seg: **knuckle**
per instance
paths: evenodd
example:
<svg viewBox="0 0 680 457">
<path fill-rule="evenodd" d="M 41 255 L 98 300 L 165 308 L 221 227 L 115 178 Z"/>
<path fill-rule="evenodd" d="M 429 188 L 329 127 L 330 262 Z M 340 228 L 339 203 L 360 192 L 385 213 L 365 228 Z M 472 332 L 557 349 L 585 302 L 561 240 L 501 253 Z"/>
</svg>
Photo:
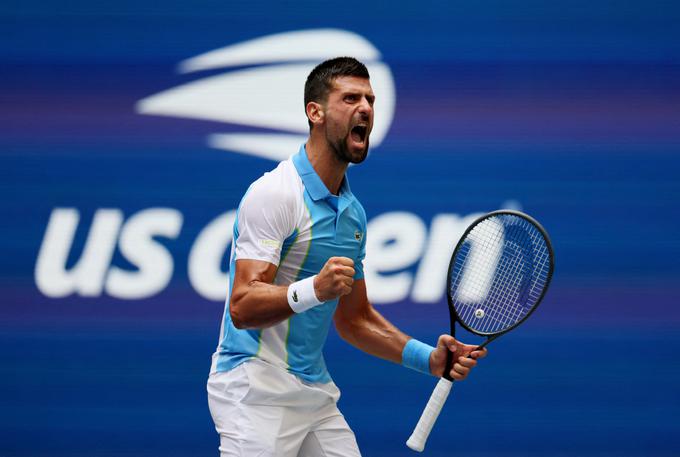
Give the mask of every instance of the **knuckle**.
<svg viewBox="0 0 680 457">
<path fill-rule="evenodd" d="M 346 266 L 353 266 L 354 264 L 353 260 L 347 257 L 343 257 L 339 258 L 342 264 Z"/>
</svg>

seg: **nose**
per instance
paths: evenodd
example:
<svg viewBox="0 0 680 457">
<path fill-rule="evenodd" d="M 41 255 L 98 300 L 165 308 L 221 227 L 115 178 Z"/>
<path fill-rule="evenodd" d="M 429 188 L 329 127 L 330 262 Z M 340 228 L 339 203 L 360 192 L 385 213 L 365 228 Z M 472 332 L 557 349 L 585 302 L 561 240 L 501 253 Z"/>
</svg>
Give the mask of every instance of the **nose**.
<svg viewBox="0 0 680 457">
<path fill-rule="evenodd" d="M 373 113 L 373 107 L 369 101 L 366 97 L 363 97 L 361 103 L 359 107 L 359 112 L 364 120 L 366 120 L 370 119 L 370 118 Z"/>
</svg>

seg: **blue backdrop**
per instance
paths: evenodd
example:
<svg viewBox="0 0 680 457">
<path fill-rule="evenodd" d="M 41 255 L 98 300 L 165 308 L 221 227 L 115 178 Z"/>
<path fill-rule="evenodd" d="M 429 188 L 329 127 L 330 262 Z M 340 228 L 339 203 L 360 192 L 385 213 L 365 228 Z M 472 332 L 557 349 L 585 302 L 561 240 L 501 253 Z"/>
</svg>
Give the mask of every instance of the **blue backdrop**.
<svg viewBox="0 0 680 457">
<path fill-rule="evenodd" d="M 503 207 L 521 208 L 541 221 L 552 236 L 557 262 L 553 285 L 540 309 L 522 328 L 493 344 L 488 360 L 456 388 L 431 437 L 426 456 L 674 456 L 680 454 L 680 308 L 680 229 L 680 7 L 669 1 L 582 1 L 398 2 L 388 5 L 360 2 L 271 2 L 33 1 L 4 0 L 0 6 L 0 380 L 0 456 L 216 456 L 218 441 L 206 406 L 205 383 L 220 324 L 229 217 L 250 182 L 275 165 L 256 143 L 268 135 L 299 135 L 283 115 L 259 122 L 275 110 L 269 105 L 287 94 L 284 75 L 272 74 L 270 86 L 244 88 L 229 80 L 225 84 L 246 100 L 233 104 L 231 116 L 210 114 L 204 99 L 146 114 L 139 101 L 169 90 L 220 77 L 318 61 L 314 42 L 288 43 L 286 34 L 273 39 L 284 47 L 263 58 L 263 42 L 216 66 L 189 73 L 179 63 L 210 51 L 276 34 L 331 29 L 358 42 L 350 48 L 387 72 L 387 87 L 377 97 L 395 104 L 383 138 L 365 163 L 349 171 L 352 188 L 367 210 L 373 257 L 374 300 L 379 310 L 406 332 L 430 343 L 449 325 L 438 272 L 460 228 L 475 214 Z M 332 375 L 344 394 L 339 403 L 366 456 L 410 455 L 404 444 L 436 380 L 367 356 L 345 344 L 332 331 L 324 353 Z M 248 140 L 240 146 L 219 146 L 212 133 Z M 302 113 L 302 82 L 295 92 Z"/>
</svg>

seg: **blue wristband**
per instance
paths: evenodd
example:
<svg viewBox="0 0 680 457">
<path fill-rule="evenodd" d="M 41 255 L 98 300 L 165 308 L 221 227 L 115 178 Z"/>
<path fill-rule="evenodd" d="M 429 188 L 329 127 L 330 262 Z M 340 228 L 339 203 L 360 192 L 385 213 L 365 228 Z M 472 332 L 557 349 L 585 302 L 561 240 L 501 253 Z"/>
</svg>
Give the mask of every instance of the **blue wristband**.
<svg viewBox="0 0 680 457">
<path fill-rule="evenodd" d="M 429 375 L 431 374 L 430 367 L 430 356 L 435 348 L 419 341 L 415 339 L 410 339 L 403 348 L 402 357 L 402 365 L 404 366 Z"/>
</svg>

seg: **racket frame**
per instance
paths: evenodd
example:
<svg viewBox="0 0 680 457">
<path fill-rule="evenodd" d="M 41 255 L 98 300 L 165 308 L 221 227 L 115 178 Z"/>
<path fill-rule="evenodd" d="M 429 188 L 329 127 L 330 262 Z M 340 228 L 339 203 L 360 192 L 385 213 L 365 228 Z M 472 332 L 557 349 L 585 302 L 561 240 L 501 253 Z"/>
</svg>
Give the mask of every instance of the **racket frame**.
<svg viewBox="0 0 680 457">
<path fill-rule="evenodd" d="M 522 212 L 514 210 L 504 209 L 487 213 L 474 220 L 466 229 L 460 238 L 451 256 L 447 273 L 447 287 L 446 293 L 449 310 L 450 324 L 450 333 L 454 338 L 456 330 L 455 327 L 456 322 L 466 330 L 473 334 L 488 338 L 474 350 L 481 350 L 497 338 L 515 328 L 525 321 L 534 311 L 540 304 L 548 289 L 553 275 L 554 267 L 554 254 L 553 247 L 547 232 L 537 220 Z M 545 240 L 550 259 L 548 272 L 545 285 L 535 304 L 525 316 L 509 327 L 503 330 L 496 332 L 481 332 L 473 329 L 466 325 L 460 317 L 453 304 L 453 299 L 448 282 L 455 264 L 455 260 L 458 253 L 464 244 L 468 234 L 480 223 L 493 217 L 502 215 L 512 215 L 526 220 L 535 226 L 541 234 Z M 453 365 L 453 353 L 448 350 L 447 357 L 447 361 L 444 370 L 443 377 L 450 381 L 454 381 L 450 375 L 450 371 Z"/>
<path fill-rule="evenodd" d="M 527 319 L 540 304 L 548 289 L 554 272 L 554 252 L 549 236 L 541 224 L 530 216 L 519 211 L 511 210 L 499 210 L 484 214 L 471 223 L 461 237 L 452 254 L 447 275 L 447 298 L 450 314 L 451 336 L 455 336 L 455 322 L 473 334 L 488 338 L 476 349 L 481 349 L 500 336 L 517 327 Z M 526 220 L 535 226 L 545 239 L 549 257 L 549 269 L 543 289 L 535 304 L 524 317 L 506 329 L 495 332 L 481 332 L 473 330 L 463 322 L 453 305 L 453 299 L 451 295 L 451 289 L 448 285 L 456 256 L 461 248 L 467 235 L 481 222 L 494 216 L 513 215 Z M 452 351 L 447 351 L 447 360 L 442 378 L 440 379 L 407 443 L 408 447 L 417 452 L 422 452 L 432 428 L 448 396 L 454 381 L 450 376 L 453 355 Z"/>
<path fill-rule="evenodd" d="M 455 337 L 455 324 L 456 322 L 467 331 L 476 335 L 489 338 L 480 347 L 484 347 L 491 341 L 515 328 L 525 321 L 534 311 L 538 307 L 546 293 L 550 284 L 553 275 L 554 267 L 554 254 L 552 244 L 546 231 L 539 222 L 530 216 L 519 211 L 503 209 L 484 214 L 471 223 L 460 238 L 451 256 L 447 273 L 447 298 L 450 314 L 451 335 Z M 451 289 L 448 285 L 448 281 L 451 276 L 457 254 L 462 247 L 467 236 L 478 224 L 487 219 L 501 215 L 512 215 L 527 220 L 537 228 L 545 240 L 549 255 L 549 268 L 544 287 L 534 306 L 529 311 L 525 316 L 509 327 L 501 331 L 495 332 L 482 332 L 474 330 L 465 324 L 458 314 L 453 304 L 453 298 L 451 294 Z"/>
</svg>

